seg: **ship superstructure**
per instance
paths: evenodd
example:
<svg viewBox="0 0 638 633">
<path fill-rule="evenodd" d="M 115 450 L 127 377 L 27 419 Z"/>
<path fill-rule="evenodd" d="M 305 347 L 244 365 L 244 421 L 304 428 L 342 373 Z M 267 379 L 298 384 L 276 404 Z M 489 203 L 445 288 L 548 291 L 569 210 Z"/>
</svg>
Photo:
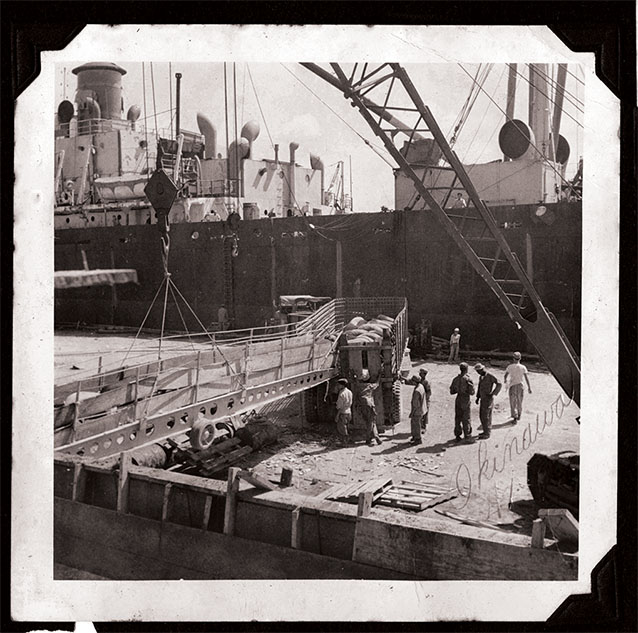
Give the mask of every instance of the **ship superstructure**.
<svg viewBox="0 0 638 633">
<path fill-rule="evenodd" d="M 208 117 L 200 113 L 197 117 L 199 133 L 180 129 L 178 112 L 174 137 L 169 130 L 150 130 L 140 121 L 141 109 L 137 104 L 130 105 L 124 117 L 122 78 L 127 71 L 115 63 L 91 62 L 74 68 L 72 72 L 78 77 L 74 103 L 65 99 L 59 104 L 55 130 L 56 171 L 55 176 L 55 229 L 150 224 L 157 222 L 152 209 L 144 194 L 144 186 L 157 166 L 165 168 L 179 184 L 180 190 L 171 212 L 171 223 L 226 220 L 231 213 L 237 213 L 243 220 L 329 213 L 332 207 L 324 204 L 324 167 L 320 157 L 311 154 L 308 167 L 297 163 L 299 144 L 290 141 L 288 161 L 280 159 L 279 146 L 275 144 L 273 157 L 256 160 L 252 154 L 253 143 L 261 130 L 257 122 L 249 121 L 242 127 L 239 139 L 231 142 L 224 155 L 218 151 L 217 130 Z"/>
</svg>

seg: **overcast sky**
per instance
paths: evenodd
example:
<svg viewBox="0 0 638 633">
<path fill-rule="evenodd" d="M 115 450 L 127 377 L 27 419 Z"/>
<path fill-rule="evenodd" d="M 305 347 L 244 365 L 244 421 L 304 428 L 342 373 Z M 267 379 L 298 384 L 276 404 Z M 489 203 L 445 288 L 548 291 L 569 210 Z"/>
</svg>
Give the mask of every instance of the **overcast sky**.
<svg viewBox="0 0 638 633">
<path fill-rule="evenodd" d="M 259 121 L 261 132 L 253 147 L 253 158 L 272 158 L 274 143 L 279 143 L 281 160 L 288 160 L 288 143 L 293 140 L 299 143 L 296 162 L 308 167 L 310 153 L 320 155 L 326 167 L 326 182 L 330 180 L 339 159 L 346 163 L 346 192 L 349 188 L 349 162 L 351 156 L 354 209 L 360 211 L 377 211 L 383 205 L 394 207 L 392 160 L 361 116 L 336 89 L 298 64 L 286 63 L 237 63 L 235 67 L 237 102 L 237 129 L 250 120 Z M 144 82 L 141 62 L 118 62 L 127 72 L 123 79 L 125 113 L 132 104 L 139 105 L 150 132 L 164 128 L 170 128 L 170 77 L 172 81 L 174 107 L 175 72 L 181 72 L 181 127 L 197 132 L 196 114 L 204 113 L 218 129 L 218 151 L 225 155 L 224 68 L 222 63 L 171 63 L 152 63 L 146 62 Z M 463 64 L 464 70 L 456 64 L 406 64 L 405 68 L 449 140 L 454 123 L 468 96 L 478 64 Z M 481 91 L 454 148 L 464 163 L 485 162 L 503 157 L 498 149 L 498 133 L 504 121 L 504 113 Z M 567 93 L 561 131 L 572 147 L 566 177 L 572 178 L 582 151 L 583 138 L 581 104 L 585 98 L 579 66 L 570 66 L 566 87 Z M 505 109 L 507 81 L 507 65 L 495 63 L 483 87 L 501 109 Z M 83 61 L 56 66 L 56 104 L 64 98 L 74 99 L 76 78 L 70 71 Z M 515 117 L 527 120 L 527 82 L 519 77 Z M 228 63 L 230 139 L 234 138 L 233 83 L 233 65 Z M 363 142 L 357 132 L 376 146 L 386 161 Z M 528 65 L 518 64 L 518 72 L 527 77 Z M 146 87 L 146 110 L 144 110 L 144 83 Z M 549 66 L 555 77 L 556 66 Z"/>
</svg>

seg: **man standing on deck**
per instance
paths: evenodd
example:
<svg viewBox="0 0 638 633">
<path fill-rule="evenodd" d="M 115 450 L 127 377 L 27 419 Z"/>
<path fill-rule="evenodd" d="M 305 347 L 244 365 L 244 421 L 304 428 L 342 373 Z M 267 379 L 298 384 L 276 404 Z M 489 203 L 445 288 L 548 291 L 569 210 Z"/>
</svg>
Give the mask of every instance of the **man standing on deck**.
<svg viewBox="0 0 638 633">
<path fill-rule="evenodd" d="M 479 414 L 480 420 L 483 430 L 478 439 L 489 439 L 491 432 L 493 401 L 494 397 L 500 392 L 502 386 L 500 382 L 493 374 L 487 372 L 484 366 L 480 362 L 474 366 L 475 371 L 479 374 L 479 382 L 477 390 L 476 404 L 479 404 Z"/>
<path fill-rule="evenodd" d="M 450 394 L 456 395 L 455 404 L 455 425 L 454 432 L 456 441 L 460 443 L 462 433 L 466 440 L 472 440 L 472 431 L 470 417 L 470 411 L 471 405 L 470 398 L 475 392 L 474 385 L 468 373 L 468 366 L 465 362 L 461 362 L 459 366 L 460 372 L 453 380 L 450 386 Z"/>
<path fill-rule="evenodd" d="M 460 336 L 461 338 L 459 328 L 455 328 L 450 338 L 450 351 L 449 355 L 448 362 L 458 362 L 459 360 Z"/>
<path fill-rule="evenodd" d="M 452 208 L 456 209 L 465 208 L 467 207 L 467 204 L 461 192 L 459 192 L 455 195 L 457 195 L 456 200 L 452 203 Z"/>
<path fill-rule="evenodd" d="M 528 376 L 528 371 L 526 367 L 520 363 L 521 355 L 518 351 L 513 353 L 513 362 L 506 369 L 504 377 L 504 382 L 506 386 L 509 384 L 509 396 L 511 411 L 511 417 L 515 424 L 519 420 L 522 413 L 522 408 L 524 393 L 523 378 L 527 384 L 528 391 L 531 395 L 532 391 Z"/>
<path fill-rule="evenodd" d="M 338 395 L 336 405 L 337 412 L 336 417 L 336 422 L 338 438 L 342 444 L 346 444 L 350 442 L 349 433 L 349 427 L 352 417 L 352 402 L 353 398 L 351 390 L 347 388 L 348 382 L 345 378 L 341 378 L 337 381 Z"/>
<path fill-rule="evenodd" d="M 426 405 L 424 415 L 421 422 L 421 427 L 424 432 L 427 427 L 429 420 L 429 408 L 431 393 L 431 388 L 430 383 L 427 379 L 428 370 L 424 368 L 420 368 L 419 373 L 420 381 L 424 388 Z"/>
<path fill-rule="evenodd" d="M 422 425 L 424 416 L 427 411 L 427 404 L 424 387 L 420 379 L 416 376 L 412 376 L 406 383 L 414 386 L 414 390 L 411 399 L 410 422 L 411 437 L 410 444 L 422 444 Z"/>
<path fill-rule="evenodd" d="M 358 405 L 365 423 L 366 435 L 366 444 L 372 446 L 374 441 L 378 446 L 382 443 L 378 433 L 377 424 L 377 413 L 374 399 L 375 393 L 379 385 L 379 377 L 376 382 L 371 382 L 368 371 L 365 369 L 357 385 Z"/>
</svg>

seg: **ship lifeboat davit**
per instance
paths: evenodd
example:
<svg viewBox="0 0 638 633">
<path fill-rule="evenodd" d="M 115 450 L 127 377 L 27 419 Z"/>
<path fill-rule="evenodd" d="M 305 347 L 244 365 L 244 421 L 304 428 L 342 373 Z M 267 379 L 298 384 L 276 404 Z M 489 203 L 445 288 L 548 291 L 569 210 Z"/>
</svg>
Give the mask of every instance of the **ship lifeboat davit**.
<svg viewBox="0 0 638 633">
<path fill-rule="evenodd" d="M 120 176 L 106 177 L 102 177 L 94 179 L 94 184 L 102 201 L 107 202 L 132 200 L 145 198 L 144 188 L 147 182 L 146 176 L 137 174 L 125 174 Z"/>
</svg>

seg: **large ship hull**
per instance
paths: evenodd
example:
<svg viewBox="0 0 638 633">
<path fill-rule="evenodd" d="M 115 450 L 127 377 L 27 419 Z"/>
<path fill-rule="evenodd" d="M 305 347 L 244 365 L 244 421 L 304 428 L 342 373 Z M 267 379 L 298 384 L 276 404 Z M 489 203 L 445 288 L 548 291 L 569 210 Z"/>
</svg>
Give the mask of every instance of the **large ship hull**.
<svg viewBox="0 0 638 633">
<path fill-rule="evenodd" d="M 346 216 L 299 217 L 242 221 L 235 229 L 236 242 L 229 227 L 223 222 L 180 223 L 171 226 L 170 268 L 173 280 L 204 325 L 215 321 L 218 307 L 226 302 L 236 328 L 262 325 L 272 314 L 272 300 L 283 293 L 337 296 L 340 286 L 343 296 L 397 294 L 407 296 L 411 327 L 425 317 L 431 321 L 434 334 L 445 337 L 454 326 L 462 329 L 463 343 L 476 350 L 526 348 L 525 337 L 510 320 L 490 288 L 477 276 L 428 210 L 381 213 L 359 213 Z M 164 276 L 157 225 L 140 225 L 61 230 L 56 232 L 55 270 L 82 268 L 82 250 L 90 267 L 131 268 L 137 270 L 139 284 L 56 291 L 55 324 L 79 323 L 139 327 Z M 581 203 L 549 204 L 542 220 L 535 215 L 537 205 L 499 207 L 491 209 L 509 244 L 527 270 L 547 308 L 554 313 L 576 350 L 580 350 L 581 232 Z M 182 303 L 179 310 L 170 300 L 165 323 L 168 329 L 198 329 L 196 319 Z M 163 312 L 159 301 L 149 313 L 144 327 L 159 328 Z"/>
</svg>

